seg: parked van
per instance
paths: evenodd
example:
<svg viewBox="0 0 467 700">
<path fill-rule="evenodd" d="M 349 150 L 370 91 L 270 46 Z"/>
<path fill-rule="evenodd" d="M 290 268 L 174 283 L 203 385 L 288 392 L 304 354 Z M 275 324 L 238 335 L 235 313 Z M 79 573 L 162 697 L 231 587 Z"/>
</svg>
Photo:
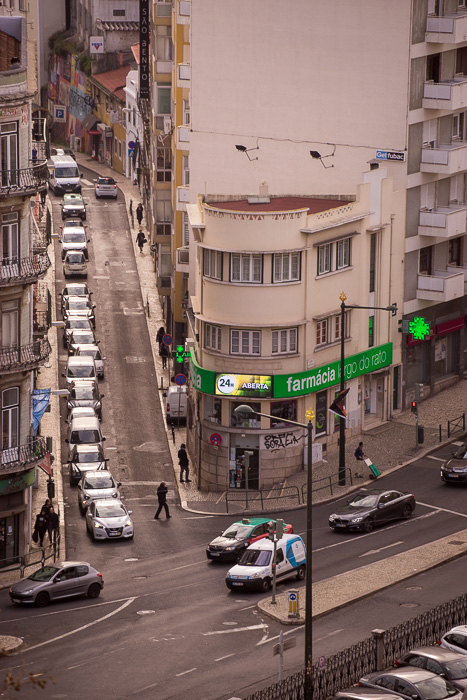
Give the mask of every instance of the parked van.
<svg viewBox="0 0 467 700">
<path fill-rule="evenodd" d="M 69 454 L 68 459 L 70 459 L 74 447 L 78 445 L 99 445 L 103 448 L 103 442 L 105 439 L 102 435 L 99 418 L 95 417 L 80 417 L 72 419 L 68 424 L 67 437 L 65 441 L 68 445 Z"/>
<path fill-rule="evenodd" d="M 179 419 L 186 420 L 187 412 L 187 394 L 186 385 L 181 386 L 169 387 L 166 396 L 166 415 L 168 423 L 173 423 Z"/>
<path fill-rule="evenodd" d="M 273 559 L 274 543 L 269 539 L 260 539 L 248 547 L 244 552 L 239 562 L 229 570 L 226 576 L 226 585 L 231 590 L 257 590 L 265 592 L 269 590 L 272 584 L 273 572 Z M 292 534 L 285 534 L 276 544 L 276 582 L 295 576 L 299 580 L 303 580 L 305 576 L 306 558 L 306 552 L 304 543 L 300 536 Z"/>
<path fill-rule="evenodd" d="M 71 192 L 81 194 L 81 183 L 79 170 L 76 162 L 70 155 L 53 155 L 48 163 L 49 171 L 49 187 L 56 195 Z"/>
</svg>

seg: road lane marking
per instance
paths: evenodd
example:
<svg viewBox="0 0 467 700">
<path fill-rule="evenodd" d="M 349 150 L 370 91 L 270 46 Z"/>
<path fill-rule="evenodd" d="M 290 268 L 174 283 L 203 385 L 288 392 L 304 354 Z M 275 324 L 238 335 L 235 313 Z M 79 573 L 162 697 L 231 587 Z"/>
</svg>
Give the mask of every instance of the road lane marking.
<svg viewBox="0 0 467 700">
<path fill-rule="evenodd" d="M 258 625 L 253 625 L 241 628 L 235 628 L 224 630 L 213 631 L 202 633 L 202 636 L 209 636 L 234 633 L 259 629 L 266 630 L 268 629 L 268 625 L 264 624 L 260 624 Z"/>
<path fill-rule="evenodd" d="M 281 637 L 278 635 L 274 636 L 267 639 L 262 639 L 261 641 L 257 642 L 256 646 L 258 646 L 278 640 Z M 295 627 L 292 629 L 287 631 L 283 631 L 283 637 L 297 632 L 301 629 L 304 629 L 299 627 Z"/>
<path fill-rule="evenodd" d="M 187 671 L 176 674 L 176 677 L 179 677 L 195 671 L 198 669 L 195 666 L 194 668 L 187 670 Z"/>
<path fill-rule="evenodd" d="M 440 458 L 432 455 L 428 455 L 428 458 L 437 461 L 444 462 L 447 460 L 444 458 Z"/>
<path fill-rule="evenodd" d="M 345 631 L 345 628 L 341 628 L 333 631 L 327 634 L 320 638 L 317 638 L 313 637 L 313 641 L 314 643 L 318 642 L 323 641 L 328 638 L 336 635 L 341 633 L 341 632 Z"/>
<path fill-rule="evenodd" d="M 405 543 L 402 541 L 398 541 L 374 550 L 370 550 L 360 555 L 359 556 L 359 557 L 363 557 L 378 553 L 392 547 L 397 546 Z"/>
<path fill-rule="evenodd" d="M 22 654 L 61 640 L 91 627 L 105 620 L 110 618 L 123 610 L 136 600 L 136 596 L 129 599 L 122 605 L 114 611 L 94 621 L 56 637 L 50 639 L 22 650 L 21 650 Z"/>
<path fill-rule="evenodd" d="M 231 654 L 226 655 L 215 659 L 216 662 L 224 660 L 233 656 L 235 656 L 235 653 L 231 653 Z"/>
<path fill-rule="evenodd" d="M 437 512 L 444 512 L 460 516 L 460 517 L 467 518 L 467 514 L 461 513 L 460 512 L 445 508 L 433 505 L 420 502 L 417 502 L 421 505 L 425 507 L 432 508 Z"/>
</svg>

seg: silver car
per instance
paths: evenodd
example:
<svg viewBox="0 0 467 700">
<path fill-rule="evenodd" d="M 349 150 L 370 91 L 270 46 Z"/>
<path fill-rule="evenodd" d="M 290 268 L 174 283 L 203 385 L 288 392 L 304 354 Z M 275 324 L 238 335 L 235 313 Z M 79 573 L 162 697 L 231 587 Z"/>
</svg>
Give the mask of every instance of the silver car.
<svg viewBox="0 0 467 700">
<path fill-rule="evenodd" d="M 87 562 L 77 561 L 67 561 L 48 565 L 39 569 L 26 579 L 20 580 L 10 588 L 9 593 L 11 600 L 15 603 L 34 604 L 38 607 L 44 607 L 52 600 L 82 595 L 86 595 L 90 598 L 97 598 L 105 585 L 101 574 Z"/>
<path fill-rule="evenodd" d="M 110 499 L 91 501 L 86 513 L 86 524 L 87 530 L 95 540 L 123 538 L 130 539 L 134 537 L 134 529 L 131 517 L 132 511 L 128 511 L 121 501 Z"/>
<path fill-rule="evenodd" d="M 105 458 L 103 449 L 101 445 L 97 443 L 93 444 L 75 445 L 72 450 L 69 459 L 69 480 L 71 486 L 77 485 L 86 473 L 99 471 L 107 469 L 108 458 Z"/>
<path fill-rule="evenodd" d="M 93 329 L 81 329 L 79 330 L 74 330 L 69 334 L 68 339 L 68 348 L 69 354 L 75 354 L 76 348 L 81 345 L 98 345 L 100 341 L 97 341 Z"/>
<path fill-rule="evenodd" d="M 84 515 L 88 507 L 92 501 L 113 498 L 120 500 L 120 490 L 121 482 L 117 482 L 109 471 L 101 471 L 87 471 L 83 476 L 79 484 L 78 493 L 78 503 L 81 514 Z"/>
<path fill-rule="evenodd" d="M 460 625 L 453 628 L 443 635 L 438 643 L 440 647 L 450 649 L 459 653 L 467 655 L 467 625 Z"/>
<path fill-rule="evenodd" d="M 66 300 L 71 296 L 88 298 L 90 300 L 92 293 L 89 289 L 86 283 L 82 282 L 77 283 L 68 283 L 59 295 L 61 297 L 61 301 L 62 313 Z"/>
<path fill-rule="evenodd" d="M 94 180 L 95 184 L 95 193 L 96 199 L 102 197 L 110 197 L 117 198 L 117 185 L 115 181 L 112 177 L 99 177 L 98 179 Z"/>
<path fill-rule="evenodd" d="M 96 367 L 96 370 L 98 378 L 104 378 L 104 361 L 106 358 L 102 355 L 100 350 L 97 344 L 77 344 L 71 346 L 76 356 L 89 356 L 94 358 Z"/>
<path fill-rule="evenodd" d="M 91 303 L 90 300 L 84 297 L 79 297 L 69 296 L 63 306 L 63 319 L 66 320 L 71 317 L 88 318 L 93 326 L 95 328 L 95 317 L 94 310 L 96 305 Z"/>
<path fill-rule="evenodd" d="M 104 398 L 104 394 L 100 394 L 97 383 L 93 381 L 79 381 L 72 383 L 69 387 L 69 394 L 67 402 L 68 411 L 70 412 L 76 407 L 82 407 L 93 408 L 99 419 L 102 420 L 102 399 Z"/>
<path fill-rule="evenodd" d="M 69 317 L 65 322 L 63 341 L 63 347 L 67 348 L 70 336 L 73 330 L 92 330 L 92 326 L 90 320 L 86 318 Z"/>
</svg>

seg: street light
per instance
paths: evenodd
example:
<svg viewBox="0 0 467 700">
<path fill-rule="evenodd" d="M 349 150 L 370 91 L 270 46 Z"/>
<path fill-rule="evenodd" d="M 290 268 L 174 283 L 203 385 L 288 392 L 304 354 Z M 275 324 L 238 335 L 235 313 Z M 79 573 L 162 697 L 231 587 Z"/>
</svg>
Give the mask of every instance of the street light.
<svg viewBox="0 0 467 700">
<path fill-rule="evenodd" d="M 312 574 L 311 559 L 307 558 L 306 573 L 305 622 L 305 700 L 311 700 L 312 640 Z M 306 412 L 308 423 L 304 424 L 299 422 L 281 418 L 281 422 L 297 426 L 307 430 L 307 488 L 306 521 L 307 549 L 309 549 L 311 558 L 312 505 L 312 491 L 311 487 L 312 477 L 312 421 L 313 414 L 311 410 Z M 240 405 L 233 410 L 237 413 L 252 414 L 271 419 L 276 417 L 255 411 L 248 405 Z"/>
</svg>

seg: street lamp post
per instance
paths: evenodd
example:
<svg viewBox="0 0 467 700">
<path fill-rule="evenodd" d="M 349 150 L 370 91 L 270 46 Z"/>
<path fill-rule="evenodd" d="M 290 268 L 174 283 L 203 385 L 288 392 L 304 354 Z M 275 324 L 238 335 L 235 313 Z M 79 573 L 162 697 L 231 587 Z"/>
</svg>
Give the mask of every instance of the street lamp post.
<svg viewBox="0 0 467 700">
<path fill-rule="evenodd" d="M 312 573 L 311 560 L 309 560 L 307 554 L 307 559 L 305 585 L 306 590 L 305 597 L 305 700 L 311 700 L 312 695 L 311 682 L 312 656 Z M 311 553 L 312 509 L 312 491 L 311 487 L 312 479 L 312 412 L 307 410 L 308 423 L 305 424 L 286 419 L 281 419 L 282 422 L 304 428 L 307 432 L 307 492 L 306 515 L 306 534 L 307 548 Z M 239 405 L 234 411 L 240 413 L 250 413 L 271 419 L 275 416 L 254 411 L 249 405 Z"/>
</svg>

